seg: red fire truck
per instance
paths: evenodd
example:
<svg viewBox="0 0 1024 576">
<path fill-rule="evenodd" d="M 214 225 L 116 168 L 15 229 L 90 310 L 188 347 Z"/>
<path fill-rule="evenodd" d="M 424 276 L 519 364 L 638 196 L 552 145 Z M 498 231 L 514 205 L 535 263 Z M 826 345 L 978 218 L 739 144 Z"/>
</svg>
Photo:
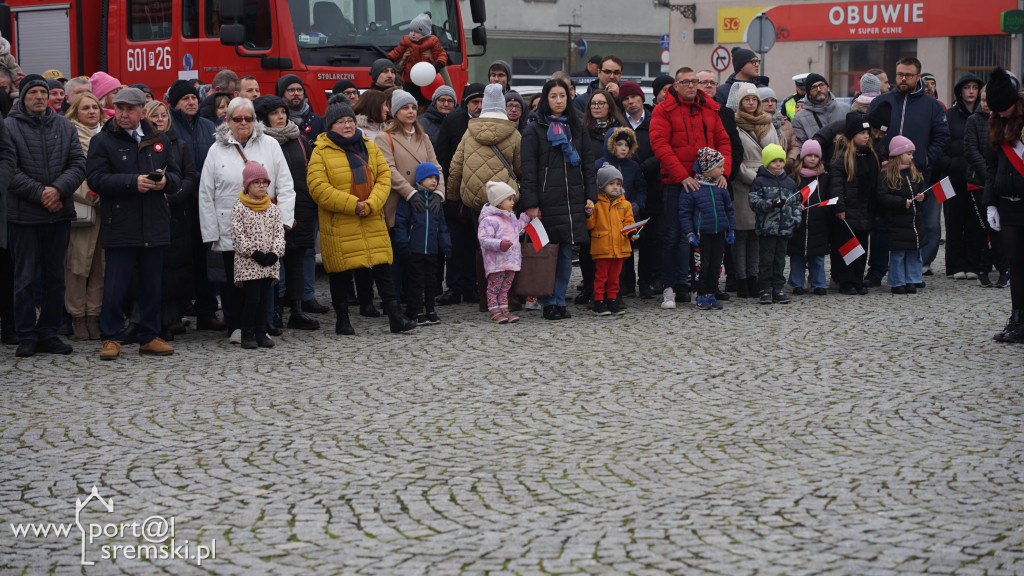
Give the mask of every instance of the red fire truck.
<svg viewBox="0 0 1024 576">
<path fill-rule="evenodd" d="M 273 93 L 276 81 L 285 74 L 295 74 L 302 78 L 314 110 L 324 110 L 331 89 L 339 79 L 349 79 L 362 89 L 370 86 L 369 68 L 373 61 L 384 56 L 407 34 L 409 21 L 421 12 L 430 12 L 434 33 L 448 53 L 448 74 L 457 92 L 468 82 L 468 58 L 481 55 L 486 51 L 485 0 L 469 0 L 473 21 L 478 24 L 472 31 L 472 43 L 480 48 L 478 53 L 468 54 L 458 0 L 5 0 L 0 0 L 0 29 L 27 74 L 57 68 L 69 77 L 105 71 L 125 84 L 146 83 L 159 98 L 174 80 L 198 78 L 207 83 L 223 68 L 258 78 L 262 94 Z"/>
</svg>

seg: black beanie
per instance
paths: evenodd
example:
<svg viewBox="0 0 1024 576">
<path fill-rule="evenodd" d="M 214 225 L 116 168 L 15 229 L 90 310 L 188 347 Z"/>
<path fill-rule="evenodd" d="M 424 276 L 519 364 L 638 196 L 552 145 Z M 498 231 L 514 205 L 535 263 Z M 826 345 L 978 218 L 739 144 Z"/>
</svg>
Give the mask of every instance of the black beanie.
<svg viewBox="0 0 1024 576">
<path fill-rule="evenodd" d="M 277 82 L 275 86 L 275 94 L 278 96 L 283 98 L 288 86 L 297 83 L 304 88 L 304 84 L 299 76 L 292 74 L 288 74 L 281 77 Z"/>
<path fill-rule="evenodd" d="M 167 103 L 170 108 L 175 108 L 177 104 L 184 96 L 189 94 L 194 95 L 198 99 L 199 95 L 197 90 L 191 80 L 178 79 L 170 87 L 167 94 Z"/>
<path fill-rule="evenodd" d="M 652 85 L 653 94 L 656 99 L 657 96 L 665 86 L 671 85 L 674 83 L 674 79 L 671 76 L 662 74 L 658 76 L 653 80 Z"/>
<path fill-rule="evenodd" d="M 37 74 L 29 74 L 24 77 L 19 84 L 19 92 L 22 99 L 25 97 L 30 89 L 38 86 L 45 88 L 49 93 L 49 86 L 46 79 Z"/>
<path fill-rule="evenodd" d="M 340 119 L 346 117 L 356 118 L 356 115 L 351 107 L 346 102 L 336 102 L 328 106 L 324 118 L 327 130 L 330 130 L 334 123 Z"/>
<path fill-rule="evenodd" d="M 890 102 L 884 101 L 866 116 L 870 126 L 883 132 L 887 132 L 889 126 L 891 122 L 892 110 L 892 106 Z"/>
<path fill-rule="evenodd" d="M 332 89 L 332 95 L 338 94 L 342 94 L 345 90 L 352 89 L 357 87 L 351 80 L 342 79 L 335 83 Z"/>
<path fill-rule="evenodd" d="M 812 86 L 819 82 L 823 82 L 829 87 L 831 86 L 825 77 L 819 74 L 815 73 L 809 73 L 805 79 L 804 85 L 806 90 L 810 90 Z"/>
<path fill-rule="evenodd" d="M 851 140 L 861 131 L 870 129 L 870 125 L 864 115 L 856 111 L 852 111 L 846 114 L 846 120 L 843 134 L 847 139 Z"/>
<path fill-rule="evenodd" d="M 279 108 L 284 108 L 287 112 L 287 107 L 283 99 L 275 95 L 262 95 L 253 101 L 254 110 L 257 120 L 262 122 L 269 127 L 269 114 Z"/>
<path fill-rule="evenodd" d="M 482 98 L 484 93 L 485 85 L 481 83 L 473 83 L 466 86 L 461 102 L 464 108 L 469 101 L 475 98 Z"/>
<path fill-rule="evenodd" d="M 997 114 L 1005 111 L 1011 108 L 1019 101 L 1020 97 L 1018 93 L 1020 89 L 1019 82 L 1001 67 L 996 67 L 992 72 L 989 80 L 985 87 L 987 105 L 993 113 Z"/>
<path fill-rule="evenodd" d="M 733 48 L 732 53 L 734 72 L 738 72 L 749 62 L 758 57 L 752 50 L 745 48 L 738 47 Z"/>
</svg>

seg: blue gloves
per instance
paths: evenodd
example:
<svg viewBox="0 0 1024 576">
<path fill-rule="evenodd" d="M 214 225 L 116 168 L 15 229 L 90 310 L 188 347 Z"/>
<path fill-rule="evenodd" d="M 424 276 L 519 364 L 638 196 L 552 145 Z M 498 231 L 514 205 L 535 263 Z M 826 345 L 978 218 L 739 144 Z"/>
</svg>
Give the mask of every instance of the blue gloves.
<svg viewBox="0 0 1024 576">
<path fill-rule="evenodd" d="M 695 248 L 700 246 L 700 242 L 696 235 L 692 233 L 690 233 L 687 237 L 689 244 Z"/>
<path fill-rule="evenodd" d="M 726 234 L 725 238 L 725 242 L 728 246 L 733 244 L 735 240 L 735 236 L 734 231 L 730 230 Z"/>
</svg>

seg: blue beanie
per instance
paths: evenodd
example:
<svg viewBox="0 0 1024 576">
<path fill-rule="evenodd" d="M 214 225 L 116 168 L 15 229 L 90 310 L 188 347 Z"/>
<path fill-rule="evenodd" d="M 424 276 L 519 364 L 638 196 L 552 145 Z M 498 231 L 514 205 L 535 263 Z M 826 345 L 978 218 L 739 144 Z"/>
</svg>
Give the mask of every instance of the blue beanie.
<svg viewBox="0 0 1024 576">
<path fill-rule="evenodd" d="M 440 181 L 440 173 L 438 168 L 435 164 L 428 162 L 424 162 L 417 166 L 415 174 L 416 182 L 419 183 L 431 176 L 436 176 Z"/>
</svg>

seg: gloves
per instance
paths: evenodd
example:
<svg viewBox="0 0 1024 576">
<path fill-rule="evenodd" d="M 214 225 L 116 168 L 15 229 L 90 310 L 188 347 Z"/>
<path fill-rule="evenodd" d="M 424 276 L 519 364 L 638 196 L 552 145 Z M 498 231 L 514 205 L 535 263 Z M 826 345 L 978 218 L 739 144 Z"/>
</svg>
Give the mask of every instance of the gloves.
<svg viewBox="0 0 1024 576">
<path fill-rule="evenodd" d="M 436 194 L 431 194 L 428 204 L 428 208 L 431 214 L 435 215 L 439 214 L 442 206 L 442 200 L 440 195 Z"/>
<path fill-rule="evenodd" d="M 415 212 L 420 213 L 424 213 L 426 210 L 426 202 L 420 193 L 415 193 L 407 199 L 410 206 Z"/>
<path fill-rule="evenodd" d="M 1000 219 L 997 207 L 995 206 L 987 206 L 987 220 L 990 227 L 995 231 L 1000 231 L 1001 229 Z"/>
<path fill-rule="evenodd" d="M 446 66 L 446 64 L 442 62 L 435 62 L 434 65 L 435 69 L 439 74 Z"/>
<path fill-rule="evenodd" d="M 779 207 L 786 203 L 784 199 L 776 199 L 771 202 L 771 207 L 774 209 Z"/>
<path fill-rule="evenodd" d="M 700 242 L 696 235 L 692 233 L 690 233 L 687 237 L 689 244 L 694 247 L 698 247 L 700 246 Z"/>
<path fill-rule="evenodd" d="M 506 239 L 501 241 L 499 247 L 502 252 L 506 252 L 510 249 L 512 245 L 512 241 Z"/>
<path fill-rule="evenodd" d="M 259 251 L 254 251 L 251 258 L 263 267 L 268 267 L 274 265 L 278 260 L 278 256 L 273 253 L 266 253 Z"/>
<path fill-rule="evenodd" d="M 726 235 L 725 237 L 725 241 L 727 245 L 731 245 L 733 244 L 735 240 L 735 236 L 734 231 L 730 230 L 729 230 Z"/>
</svg>

